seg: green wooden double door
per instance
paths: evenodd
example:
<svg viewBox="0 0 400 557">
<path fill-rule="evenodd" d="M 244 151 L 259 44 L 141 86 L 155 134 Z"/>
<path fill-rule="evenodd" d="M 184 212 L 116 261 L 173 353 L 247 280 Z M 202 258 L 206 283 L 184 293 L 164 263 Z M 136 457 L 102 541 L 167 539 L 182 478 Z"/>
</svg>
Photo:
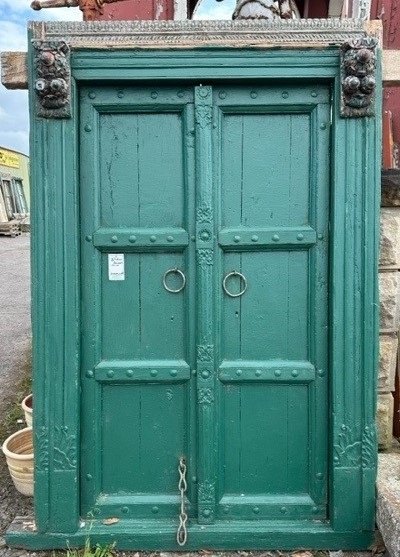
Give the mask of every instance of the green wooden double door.
<svg viewBox="0 0 400 557">
<path fill-rule="evenodd" d="M 179 521 L 178 462 L 183 456 L 187 466 L 186 508 L 192 521 L 204 524 L 230 520 L 322 520 L 327 517 L 329 400 L 328 333 L 329 160 L 330 92 L 324 85 L 183 85 L 99 86 L 81 89 L 80 139 L 82 338 L 81 515 L 141 520 L 162 519 Z"/>
</svg>

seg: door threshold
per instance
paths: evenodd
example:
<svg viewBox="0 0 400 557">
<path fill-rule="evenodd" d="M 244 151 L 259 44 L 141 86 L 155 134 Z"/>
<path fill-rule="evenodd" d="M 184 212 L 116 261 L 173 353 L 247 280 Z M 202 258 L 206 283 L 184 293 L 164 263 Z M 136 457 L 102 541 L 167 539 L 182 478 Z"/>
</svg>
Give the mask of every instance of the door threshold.
<svg viewBox="0 0 400 557">
<path fill-rule="evenodd" d="M 124 519 L 112 525 L 106 525 L 101 521 L 82 522 L 82 527 L 74 533 L 52 532 L 36 532 L 33 518 L 23 517 L 16 517 L 6 533 L 6 541 L 9 546 L 33 551 L 82 547 L 88 537 L 93 544 L 105 545 L 114 543 L 117 550 L 150 551 L 195 551 L 204 549 L 227 550 L 293 550 L 297 549 L 342 550 L 366 550 L 373 543 L 373 531 L 347 532 L 336 532 L 326 523 L 307 521 L 284 521 L 280 520 L 256 521 L 219 521 L 213 524 L 201 525 L 192 521 L 188 527 L 188 543 L 183 547 L 179 547 L 176 542 L 177 521 L 168 519 L 156 520 L 134 520 Z"/>
</svg>

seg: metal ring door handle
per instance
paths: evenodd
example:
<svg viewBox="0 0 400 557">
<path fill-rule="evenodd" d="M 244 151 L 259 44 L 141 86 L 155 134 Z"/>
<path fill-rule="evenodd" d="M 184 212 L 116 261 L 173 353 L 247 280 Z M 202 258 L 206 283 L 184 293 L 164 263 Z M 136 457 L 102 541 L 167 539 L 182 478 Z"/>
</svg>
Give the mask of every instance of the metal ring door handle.
<svg viewBox="0 0 400 557">
<path fill-rule="evenodd" d="M 247 280 L 245 276 L 241 273 L 236 271 L 232 271 L 225 276 L 222 284 L 224 292 L 230 297 L 234 298 L 242 296 L 246 291 L 248 286 Z M 238 276 L 243 285 L 241 290 L 237 293 L 235 294 L 230 292 L 227 287 L 227 283 L 228 279 L 233 276 Z"/>
<path fill-rule="evenodd" d="M 173 269 L 168 269 L 165 273 L 163 277 L 163 285 L 166 290 L 171 293 L 178 293 L 182 291 L 185 287 L 186 283 L 186 277 L 185 275 L 180 269 L 176 268 L 171 268 Z M 168 286 L 166 281 L 169 274 L 178 274 L 182 279 L 182 283 L 180 287 L 176 289 L 173 289 Z"/>
</svg>

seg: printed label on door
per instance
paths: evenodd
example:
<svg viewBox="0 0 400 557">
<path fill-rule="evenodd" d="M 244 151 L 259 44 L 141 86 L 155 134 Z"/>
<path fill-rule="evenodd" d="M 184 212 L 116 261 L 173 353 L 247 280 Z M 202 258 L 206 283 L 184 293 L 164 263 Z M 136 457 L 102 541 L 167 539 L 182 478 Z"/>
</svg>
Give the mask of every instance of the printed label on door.
<svg viewBox="0 0 400 557">
<path fill-rule="evenodd" d="M 118 281 L 125 280 L 125 267 L 124 254 L 108 254 L 108 273 L 110 281 Z"/>
</svg>

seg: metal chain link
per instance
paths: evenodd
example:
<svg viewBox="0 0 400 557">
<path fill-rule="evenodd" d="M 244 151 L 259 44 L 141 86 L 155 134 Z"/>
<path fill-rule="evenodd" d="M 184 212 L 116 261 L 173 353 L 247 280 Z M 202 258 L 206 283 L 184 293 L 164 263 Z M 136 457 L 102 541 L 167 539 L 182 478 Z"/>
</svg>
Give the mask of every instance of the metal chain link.
<svg viewBox="0 0 400 557">
<path fill-rule="evenodd" d="M 184 456 L 180 457 L 178 469 L 179 473 L 179 480 L 178 487 L 180 494 L 180 505 L 179 526 L 177 532 L 177 542 L 179 546 L 184 546 L 187 541 L 187 524 L 188 516 L 185 509 L 185 494 L 187 490 L 187 482 L 186 478 L 187 468 Z"/>
</svg>

